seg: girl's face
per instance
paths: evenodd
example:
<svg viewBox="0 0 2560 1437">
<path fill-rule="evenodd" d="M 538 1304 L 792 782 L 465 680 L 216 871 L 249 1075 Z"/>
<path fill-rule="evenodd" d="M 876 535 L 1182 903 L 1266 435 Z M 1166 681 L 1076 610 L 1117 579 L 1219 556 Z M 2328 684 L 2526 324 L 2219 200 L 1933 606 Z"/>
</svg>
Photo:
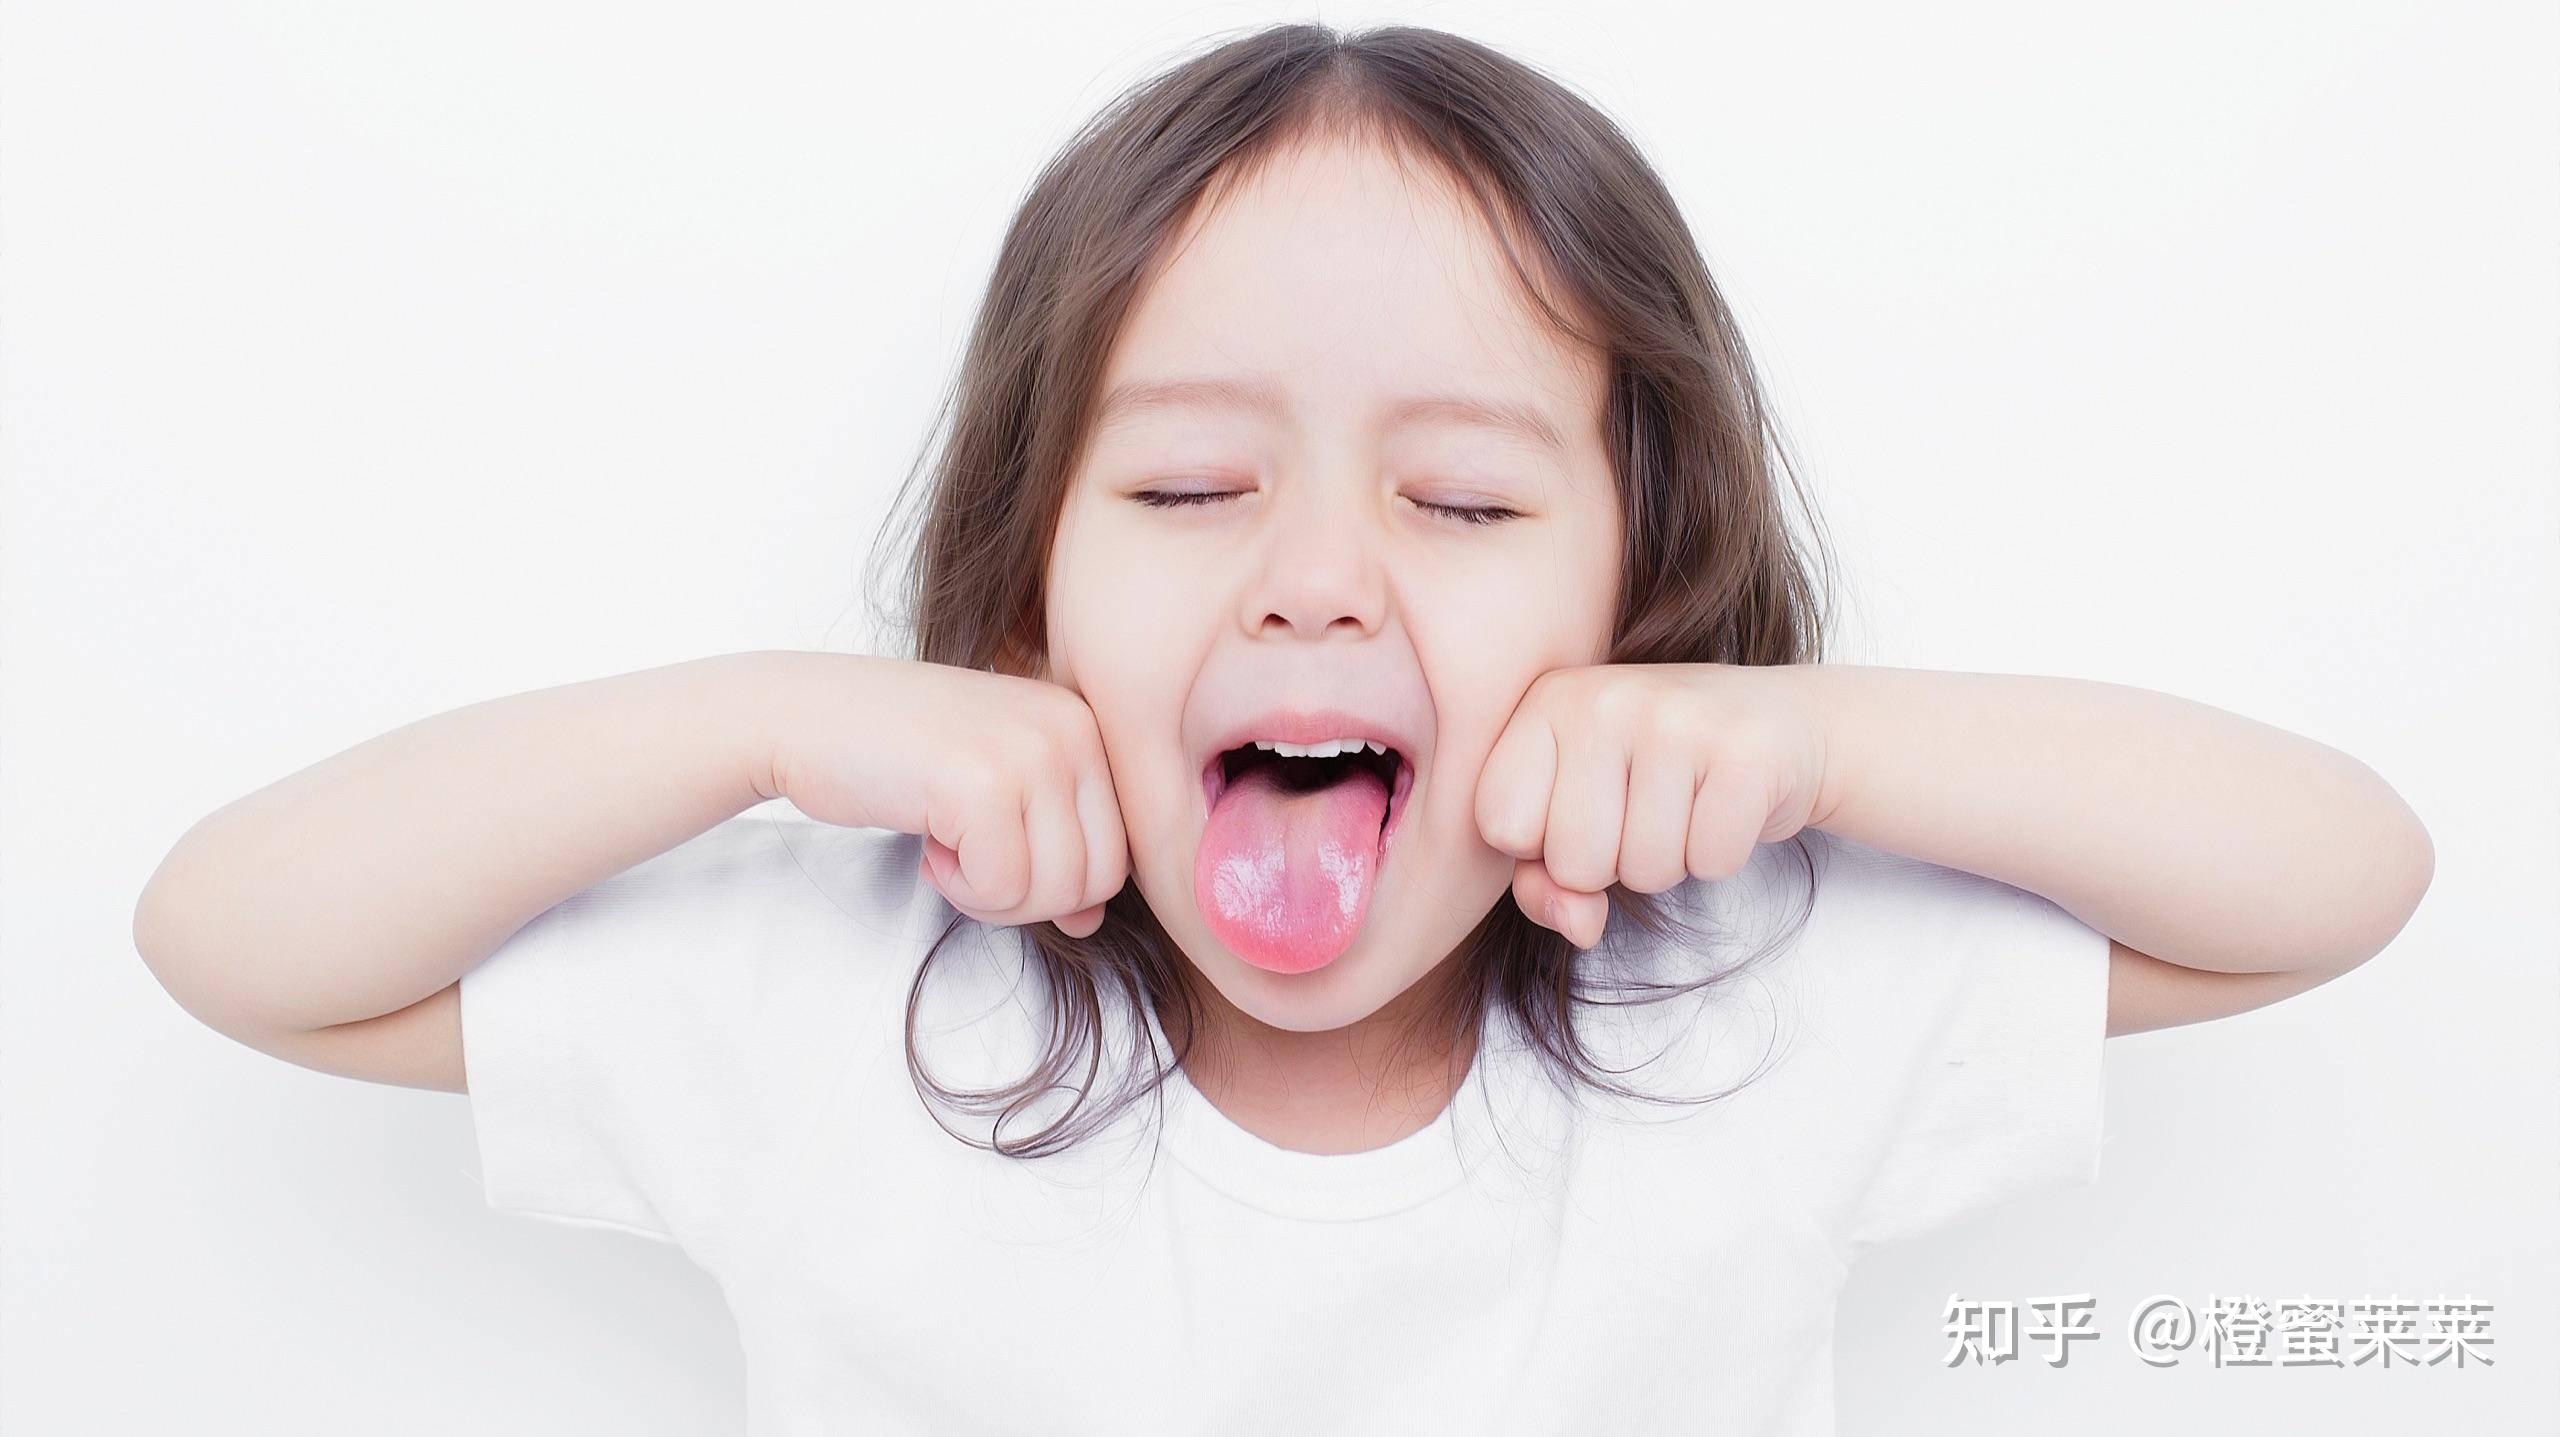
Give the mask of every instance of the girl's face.
<svg viewBox="0 0 2560 1437">
<path fill-rule="evenodd" d="M 1430 973 L 1507 892 L 1514 861 L 1483 842 L 1473 811 L 1479 769 L 1530 683 L 1543 671 L 1604 661 L 1618 580 L 1619 504 L 1601 433 L 1606 363 L 1545 330 L 1476 212 L 1438 178 L 1410 178 L 1381 152 L 1332 144 L 1294 149 L 1221 204 L 1196 211 L 1117 339 L 1102 392 L 1152 394 L 1101 409 L 1068 490 L 1048 561 L 1046 677 L 1081 694 L 1095 715 L 1124 815 L 1135 881 L 1164 927 L 1229 1004 L 1275 1029 L 1314 1033 L 1360 1024 Z M 1287 972 L 1237 956 L 1194 883 L 1213 814 L 1203 774 L 1223 748 L 1275 711 L 1332 708 L 1371 722 L 1341 736 L 1401 737 L 1412 774 L 1349 946 L 1312 971 Z M 1475 401 L 1514 416 L 1504 423 L 1422 399 Z M 1175 508 L 1141 502 L 1141 494 L 1214 495 Z"/>
</svg>

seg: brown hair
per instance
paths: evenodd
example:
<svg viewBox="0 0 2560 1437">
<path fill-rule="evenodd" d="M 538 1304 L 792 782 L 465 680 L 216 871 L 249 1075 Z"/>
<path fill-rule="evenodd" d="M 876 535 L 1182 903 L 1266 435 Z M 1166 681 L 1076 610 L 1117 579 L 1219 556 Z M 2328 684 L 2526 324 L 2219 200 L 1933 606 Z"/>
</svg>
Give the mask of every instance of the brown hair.
<svg viewBox="0 0 2560 1437">
<path fill-rule="evenodd" d="M 1043 597 L 1047 551 L 1114 338 L 1173 235 L 1205 194 L 1306 138 L 1356 136 L 1459 181 L 1493 225 L 1509 263 L 1549 323 L 1611 357 L 1605 434 L 1625 519 L 1610 663 L 1790 664 L 1821 659 L 1825 600 L 1786 524 L 1776 474 L 1795 472 L 1737 329 L 1665 185 L 1608 117 L 1555 81 L 1486 45 L 1442 31 L 1398 25 L 1345 34 L 1320 24 L 1283 24 L 1222 43 L 1135 86 L 1088 123 L 1040 173 L 1007 233 L 941 421 L 948 425 L 896 602 L 880 606 L 912 640 L 912 659 L 1031 676 L 1045 640 Z M 947 1089 L 927 1074 L 916 1052 L 916 1014 L 934 958 L 967 918 L 956 916 L 920 964 L 908 996 L 906 1060 L 920 1093 L 997 1121 L 985 1148 L 1015 1158 L 1053 1154 L 1100 1130 L 1169 1075 L 1150 1042 L 1116 1101 L 1096 1102 L 1107 985 L 1130 1003 L 1178 1004 L 1185 1051 L 1203 1008 L 1179 952 L 1132 882 L 1108 903 L 1102 928 L 1079 940 L 1044 922 L 1017 930 L 1048 981 L 1048 1049 L 1022 1082 L 992 1089 Z M 1457 1041 L 1479 1035 L 1490 1004 L 1505 1004 L 1554 1077 L 1627 1098 L 1684 1102 L 1610 1081 L 1574 1028 L 1579 1007 L 1661 1001 L 1729 980 L 1743 963 L 1686 984 L 1617 979 L 1507 901 L 1497 903 L 1441 968 L 1404 1031 Z M 1661 898 L 1612 887 L 1611 914 L 1659 940 L 1697 935 Z M 1077 1096 L 1066 1112 L 1029 1137 L 1006 1138 L 1003 1124 L 1061 1088 Z M 1790 842 L 1812 871 L 1802 835 Z"/>
</svg>

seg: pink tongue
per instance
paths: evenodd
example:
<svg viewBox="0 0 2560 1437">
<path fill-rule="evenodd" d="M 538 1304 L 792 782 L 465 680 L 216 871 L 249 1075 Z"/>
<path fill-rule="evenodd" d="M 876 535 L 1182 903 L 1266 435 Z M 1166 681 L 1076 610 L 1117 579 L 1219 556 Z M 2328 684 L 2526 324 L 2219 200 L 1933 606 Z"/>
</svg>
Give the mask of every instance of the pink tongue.
<svg viewBox="0 0 2560 1437">
<path fill-rule="evenodd" d="M 1339 956 L 1357 933 L 1370 900 L 1381 850 L 1381 827 L 1390 797 L 1378 774 L 1356 767 L 1339 781 L 1316 791 L 1291 794 L 1279 784 L 1273 764 L 1246 771 L 1222 790 L 1208 819 L 1195 866 L 1195 895 L 1209 928 L 1240 958 L 1271 971 L 1294 974 L 1321 968 Z"/>
</svg>

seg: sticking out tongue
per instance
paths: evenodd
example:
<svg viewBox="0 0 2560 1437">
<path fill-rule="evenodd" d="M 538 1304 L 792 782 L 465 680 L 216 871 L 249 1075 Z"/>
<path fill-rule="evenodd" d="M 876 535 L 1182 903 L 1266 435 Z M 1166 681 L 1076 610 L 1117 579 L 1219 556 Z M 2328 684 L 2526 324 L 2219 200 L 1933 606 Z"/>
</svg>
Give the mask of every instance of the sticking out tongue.
<svg viewBox="0 0 2560 1437">
<path fill-rule="evenodd" d="M 1285 974 L 1305 973 L 1326 966 L 1346 949 L 1363 922 L 1380 863 L 1382 822 L 1390 800 L 1386 785 L 1374 771 L 1345 761 L 1332 782 L 1312 790 L 1294 791 L 1283 782 L 1283 764 L 1267 763 L 1245 770 L 1221 790 L 1208 817 L 1195 866 L 1195 895 L 1210 930 L 1235 954 L 1258 967 Z"/>
</svg>

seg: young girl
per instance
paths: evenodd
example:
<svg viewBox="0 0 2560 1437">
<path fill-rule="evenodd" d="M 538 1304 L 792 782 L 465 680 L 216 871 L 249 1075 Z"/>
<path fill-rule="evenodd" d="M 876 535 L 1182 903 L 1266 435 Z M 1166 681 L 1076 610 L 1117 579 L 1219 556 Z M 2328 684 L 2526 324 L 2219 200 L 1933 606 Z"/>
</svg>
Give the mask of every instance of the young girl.
<svg viewBox="0 0 2560 1437">
<path fill-rule="evenodd" d="M 2096 1171 L 2104 1036 L 2227 1015 L 2306 990 L 2381 950 L 2430 881 L 2428 835 L 2387 785 L 2346 755 L 2223 712 L 2100 682 L 1824 664 L 1819 590 L 1783 516 L 1780 449 L 1735 326 L 1661 182 L 1607 119 L 1534 70 L 1447 33 L 1284 26 L 1228 43 L 1135 89 L 1049 165 L 1014 221 L 977 323 L 910 568 L 910 656 L 745 652 L 494 700 L 409 725 L 228 805 L 186 834 L 142 895 L 136 942 L 172 995 L 217 1029 L 310 1068 L 469 1093 L 492 1206 L 674 1242 L 718 1279 L 742 1332 L 755 1432 L 1827 1432 L 1834 1300 L 1860 1254 Z"/>
</svg>

